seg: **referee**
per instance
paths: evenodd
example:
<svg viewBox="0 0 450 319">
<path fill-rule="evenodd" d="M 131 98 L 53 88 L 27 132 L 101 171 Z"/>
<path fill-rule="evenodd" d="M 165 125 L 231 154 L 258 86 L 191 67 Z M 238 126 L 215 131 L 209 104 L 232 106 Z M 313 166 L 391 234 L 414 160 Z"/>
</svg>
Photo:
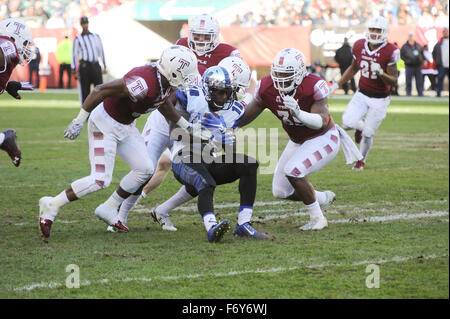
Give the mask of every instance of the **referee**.
<svg viewBox="0 0 450 319">
<path fill-rule="evenodd" d="M 98 60 L 101 60 L 103 67 L 103 74 L 106 74 L 106 66 L 104 53 L 101 39 L 99 35 L 91 32 L 88 30 L 89 22 L 87 17 L 83 16 L 80 21 L 82 29 L 82 33 L 77 36 L 74 41 L 71 68 L 74 74 L 76 80 L 79 80 L 80 88 L 81 103 L 83 103 L 86 98 L 89 94 L 91 89 L 91 84 L 98 85 L 103 83 L 102 70 Z"/>
</svg>

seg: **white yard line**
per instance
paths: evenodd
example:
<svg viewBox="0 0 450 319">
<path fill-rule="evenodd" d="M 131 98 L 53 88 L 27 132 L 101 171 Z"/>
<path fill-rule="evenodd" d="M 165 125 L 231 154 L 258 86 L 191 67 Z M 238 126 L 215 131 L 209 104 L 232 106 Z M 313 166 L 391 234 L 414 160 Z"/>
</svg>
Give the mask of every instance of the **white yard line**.
<svg viewBox="0 0 450 319">
<path fill-rule="evenodd" d="M 321 263 L 317 264 L 300 261 L 295 261 L 301 265 L 289 267 L 282 267 L 263 269 L 259 269 L 239 271 L 233 271 L 218 273 L 201 273 L 172 276 L 141 277 L 117 279 L 103 279 L 91 281 L 86 281 L 80 282 L 80 286 L 88 286 L 94 284 L 116 283 L 129 282 L 146 282 L 162 280 L 165 281 L 191 279 L 207 277 L 227 277 L 239 275 L 253 274 L 276 273 L 295 270 L 305 269 L 350 266 L 357 266 L 371 264 L 380 264 L 394 262 L 403 262 L 415 259 L 429 259 L 444 258 L 448 257 L 448 254 L 440 255 L 432 255 L 424 256 L 396 256 L 386 259 L 357 261 L 349 264 L 341 263 Z M 39 288 L 47 288 L 51 289 L 64 286 L 64 283 L 58 282 L 52 282 L 46 283 L 42 282 L 14 288 L 11 290 L 18 291 L 30 291 Z"/>
<path fill-rule="evenodd" d="M 300 216 L 309 216 L 304 207 L 299 208 L 291 207 L 283 208 L 259 210 L 254 211 L 255 220 L 262 221 Z M 360 208 L 355 205 L 333 205 L 332 208 L 326 211 L 326 215 L 341 214 L 344 209 L 346 214 L 375 213 L 383 213 L 392 214 L 392 210 L 388 208 Z M 364 203 L 364 207 L 383 206 L 414 205 L 418 206 L 430 204 L 440 204 L 447 203 L 447 200 L 427 200 L 423 201 L 404 201 L 399 204 L 390 202 L 368 203 Z M 255 207 L 294 205 L 297 206 L 302 204 L 290 201 L 274 201 L 272 202 L 255 202 Z M 189 205 L 191 206 L 179 207 L 173 211 L 180 210 L 186 212 L 197 212 L 197 205 Z M 239 203 L 228 203 L 224 204 L 215 205 L 216 208 L 239 208 Z M 148 213 L 150 209 L 138 204 L 138 208 L 130 212 L 130 214 L 137 213 Z M 198 214 L 184 214 L 172 213 L 172 216 L 175 216 L 179 218 L 188 218 L 190 217 L 197 218 Z M 63 223 L 67 224 L 80 222 L 77 220 L 57 220 L 58 223 Z M 219 214 L 223 217 L 230 216 L 236 216 L 237 212 Z M 29 222 L 20 222 L 12 225 L 16 226 L 24 226 L 30 224 Z M 295 212 L 280 214 L 289 210 L 296 210 Z M 259 214 L 269 214 L 263 217 Z M 335 224 L 340 222 L 331 222 Z M 397 214 L 392 216 L 399 216 Z"/>
</svg>

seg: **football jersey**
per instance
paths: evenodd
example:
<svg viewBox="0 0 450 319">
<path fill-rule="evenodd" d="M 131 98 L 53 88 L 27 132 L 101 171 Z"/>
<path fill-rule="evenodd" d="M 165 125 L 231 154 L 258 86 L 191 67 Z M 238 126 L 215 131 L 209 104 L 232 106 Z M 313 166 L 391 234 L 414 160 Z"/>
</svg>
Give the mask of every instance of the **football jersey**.
<svg viewBox="0 0 450 319">
<path fill-rule="evenodd" d="M 221 60 L 227 57 L 232 56 L 236 56 L 242 59 L 242 57 L 238 49 L 230 45 L 224 43 L 220 43 L 215 49 L 211 51 L 200 56 L 193 51 L 197 58 L 198 64 L 198 68 L 200 75 L 204 75 L 203 74 L 205 70 L 212 66 L 218 65 Z M 177 45 L 181 45 L 189 48 L 188 41 L 188 37 L 184 37 L 179 39 L 176 43 Z"/>
<path fill-rule="evenodd" d="M 361 72 L 359 83 L 359 88 L 368 92 L 378 94 L 388 94 L 390 90 L 390 86 L 385 83 L 376 73 L 371 71 L 371 62 L 378 63 L 385 72 L 387 67 L 397 63 L 400 58 L 400 50 L 395 45 L 388 42 L 385 42 L 373 51 L 370 50 L 366 39 L 360 39 L 354 43 L 352 50 L 353 57 L 356 61 L 357 65 Z"/>
<path fill-rule="evenodd" d="M 164 92 L 161 84 L 161 80 L 155 62 L 151 64 L 134 68 L 123 77 L 126 83 L 130 95 L 125 98 L 106 98 L 104 101 L 104 107 L 107 113 L 118 122 L 124 124 L 130 124 L 141 115 L 153 111 L 163 104 L 166 100 L 174 91 L 169 88 Z"/>
<path fill-rule="evenodd" d="M 201 120 L 204 114 L 211 112 L 209 108 L 208 103 L 205 98 L 202 88 L 195 86 L 189 90 L 185 91 L 176 90 L 177 103 L 176 103 L 175 107 L 179 114 L 192 123 Z M 234 124 L 244 115 L 244 107 L 239 101 L 234 101 L 230 108 L 213 112 L 222 116 L 227 128 L 233 128 Z M 175 141 L 173 145 L 172 151 L 173 157 L 184 147 L 188 145 L 180 141 Z M 201 145 L 193 145 L 194 153 L 196 149 L 201 150 Z"/>
<path fill-rule="evenodd" d="M 0 48 L 2 51 L 4 56 L 4 60 L 5 64 L 2 70 L 0 70 L 0 93 L 2 93 L 5 89 L 11 75 L 14 69 L 19 63 L 19 58 L 18 54 L 17 49 L 13 41 L 8 37 L 0 36 Z"/>
<path fill-rule="evenodd" d="M 296 143 L 302 143 L 305 141 L 321 135 L 322 135 L 335 125 L 330 114 L 327 126 L 319 130 L 309 128 L 302 123 L 292 115 L 290 110 L 284 108 L 283 103 L 283 99 L 278 90 L 274 87 L 271 75 L 261 78 L 255 92 L 255 100 L 265 108 L 267 108 L 277 117 L 282 121 L 282 125 L 291 140 Z M 301 83 L 297 88 L 294 95 L 294 99 L 298 102 L 300 109 L 309 113 L 314 102 L 326 98 L 329 94 L 328 84 L 321 78 L 312 74 L 307 74 Z"/>
</svg>

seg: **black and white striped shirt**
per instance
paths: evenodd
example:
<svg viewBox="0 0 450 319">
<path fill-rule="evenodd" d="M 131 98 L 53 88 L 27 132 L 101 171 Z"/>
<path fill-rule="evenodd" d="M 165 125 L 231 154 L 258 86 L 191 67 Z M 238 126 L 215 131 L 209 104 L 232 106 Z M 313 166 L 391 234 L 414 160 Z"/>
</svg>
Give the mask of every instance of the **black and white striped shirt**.
<svg viewBox="0 0 450 319">
<path fill-rule="evenodd" d="M 106 67 L 105 58 L 101 39 L 99 35 L 94 33 L 90 33 L 88 34 L 80 34 L 75 38 L 73 46 L 73 53 L 71 65 L 71 69 L 77 69 L 78 65 L 81 60 L 91 62 L 98 62 L 101 60 L 105 69 Z"/>
</svg>

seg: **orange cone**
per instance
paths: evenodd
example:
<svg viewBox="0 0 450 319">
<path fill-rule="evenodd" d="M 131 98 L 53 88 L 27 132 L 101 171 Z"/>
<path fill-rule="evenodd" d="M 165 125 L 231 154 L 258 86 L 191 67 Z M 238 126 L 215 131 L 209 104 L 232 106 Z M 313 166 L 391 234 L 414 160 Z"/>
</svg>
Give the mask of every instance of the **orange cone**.
<svg viewBox="0 0 450 319">
<path fill-rule="evenodd" d="M 40 80 L 40 82 L 39 89 L 41 93 L 44 93 L 46 91 L 47 85 L 47 78 L 46 76 L 42 76 Z"/>
</svg>

